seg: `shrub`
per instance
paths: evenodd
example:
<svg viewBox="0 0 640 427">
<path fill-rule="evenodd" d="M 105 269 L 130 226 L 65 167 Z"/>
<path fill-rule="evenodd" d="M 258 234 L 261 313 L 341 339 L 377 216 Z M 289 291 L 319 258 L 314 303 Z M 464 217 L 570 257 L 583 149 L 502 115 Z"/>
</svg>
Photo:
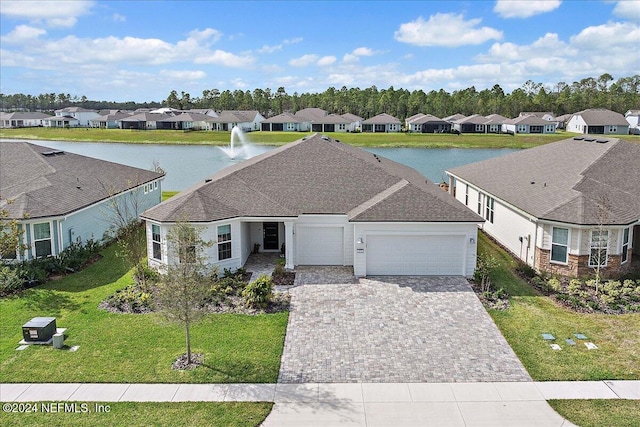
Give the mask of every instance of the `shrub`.
<svg viewBox="0 0 640 427">
<path fill-rule="evenodd" d="M 142 291 L 134 285 L 131 285 L 119 290 L 114 294 L 107 298 L 108 305 L 123 312 L 143 313 L 151 311 L 151 294 L 147 292 Z"/>
<path fill-rule="evenodd" d="M 476 268 L 474 272 L 474 280 L 481 285 L 481 289 L 484 293 L 491 290 L 491 281 L 495 271 L 499 265 L 497 260 L 494 256 L 482 254 L 477 257 L 477 261 Z"/>
<path fill-rule="evenodd" d="M 582 284 L 580 280 L 578 279 L 571 279 L 568 286 L 568 293 L 571 295 L 579 295 L 582 288 Z"/>
<path fill-rule="evenodd" d="M 0 266 L 0 295 L 5 295 L 10 294 L 19 290 L 23 287 L 24 283 L 24 279 L 21 272 L 18 268 L 14 268 L 7 266 Z"/>
<path fill-rule="evenodd" d="M 561 281 L 557 278 L 553 277 L 547 280 L 547 287 L 557 292 L 561 292 L 562 286 Z"/>
<path fill-rule="evenodd" d="M 272 292 L 273 286 L 272 279 L 268 276 L 263 274 L 255 280 L 249 283 L 242 292 L 246 307 L 257 308 L 265 308 L 272 297 Z"/>
</svg>

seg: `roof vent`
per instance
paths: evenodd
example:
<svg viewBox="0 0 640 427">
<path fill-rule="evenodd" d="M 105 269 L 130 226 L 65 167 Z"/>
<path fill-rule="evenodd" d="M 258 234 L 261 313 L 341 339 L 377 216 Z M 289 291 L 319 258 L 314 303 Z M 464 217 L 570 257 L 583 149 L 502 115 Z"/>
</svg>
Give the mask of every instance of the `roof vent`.
<svg viewBox="0 0 640 427">
<path fill-rule="evenodd" d="M 585 138 L 583 137 L 575 137 L 572 139 L 577 140 L 582 140 Z"/>
<path fill-rule="evenodd" d="M 212 181 L 212 179 L 208 179 L 210 178 L 206 179 L 205 178 L 205 183 L 208 183 Z"/>
<path fill-rule="evenodd" d="M 321 139 L 328 141 L 330 139 L 326 136 L 322 136 Z"/>
<path fill-rule="evenodd" d="M 587 142 L 591 142 L 595 141 L 595 138 L 585 138 L 584 140 Z"/>
<path fill-rule="evenodd" d="M 57 155 L 61 155 L 65 154 L 64 151 L 48 151 L 40 153 L 45 156 L 50 157 Z"/>
<path fill-rule="evenodd" d="M 599 139 L 595 141 L 598 143 L 606 143 L 609 141 L 605 139 Z"/>
</svg>

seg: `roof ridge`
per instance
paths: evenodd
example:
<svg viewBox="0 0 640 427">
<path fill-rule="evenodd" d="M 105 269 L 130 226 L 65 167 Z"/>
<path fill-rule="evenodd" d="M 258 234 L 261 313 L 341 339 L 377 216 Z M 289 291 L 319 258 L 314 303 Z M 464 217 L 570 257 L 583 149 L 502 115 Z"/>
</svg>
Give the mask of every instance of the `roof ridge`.
<svg viewBox="0 0 640 427">
<path fill-rule="evenodd" d="M 381 202 L 393 194 L 410 184 L 407 180 L 403 178 L 392 186 L 373 196 L 373 197 L 352 209 L 351 211 L 347 212 L 347 215 L 349 220 L 363 213 L 377 204 Z"/>
</svg>

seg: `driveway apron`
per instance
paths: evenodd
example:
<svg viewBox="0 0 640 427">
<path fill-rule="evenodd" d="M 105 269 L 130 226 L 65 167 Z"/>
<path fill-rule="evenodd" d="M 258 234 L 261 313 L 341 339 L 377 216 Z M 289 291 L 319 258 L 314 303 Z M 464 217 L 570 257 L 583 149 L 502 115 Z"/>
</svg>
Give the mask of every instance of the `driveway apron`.
<svg viewBox="0 0 640 427">
<path fill-rule="evenodd" d="M 305 268 L 298 272 L 297 286 L 291 289 L 291 304 L 284 349 L 278 381 L 282 383 L 338 383 L 361 382 L 370 383 L 531 381 L 530 377 L 489 316 L 466 280 L 461 277 L 380 277 L 354 280 L 352 274 L 346 274 L 344 269 Z"/>
</svg>

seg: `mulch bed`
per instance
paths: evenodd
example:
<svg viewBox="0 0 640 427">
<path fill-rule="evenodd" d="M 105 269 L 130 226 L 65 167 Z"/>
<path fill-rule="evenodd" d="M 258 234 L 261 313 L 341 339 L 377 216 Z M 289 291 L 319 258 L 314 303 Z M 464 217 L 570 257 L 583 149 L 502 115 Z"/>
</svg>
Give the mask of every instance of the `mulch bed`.
<svg viewBox="0 0 640 427">
<path fill-rule="evenodd" d="M 187 354 L 184 354 L 178 357 L 174 363 L 172 364 L 171 368 L 175 370 L 190 370 L 194 369 L 203 364 L 203 359 L 204 357 L 202 353 L 191 353 L 191 364 L 187 363 Z"/>
</svg>

